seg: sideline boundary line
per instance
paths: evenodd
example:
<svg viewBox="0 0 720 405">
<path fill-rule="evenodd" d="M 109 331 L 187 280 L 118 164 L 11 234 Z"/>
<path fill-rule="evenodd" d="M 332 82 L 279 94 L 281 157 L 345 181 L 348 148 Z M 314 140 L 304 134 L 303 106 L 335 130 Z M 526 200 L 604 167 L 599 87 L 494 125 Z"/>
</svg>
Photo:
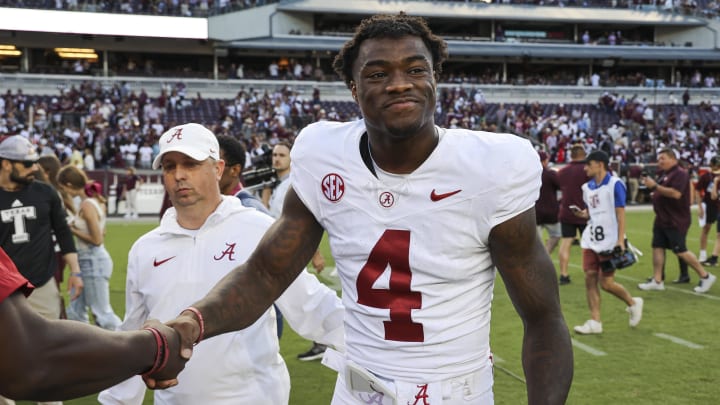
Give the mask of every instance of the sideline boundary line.
<svg viewBox="0 0 720 405">
<path fill-rule="evenodd" d="M 582 350 L 594 356 L 605 356 L 608 354 L 607 353 L 580 342 L 574 338 L 571 338 L 572 346 Z"/>
<path fill-rule="evenodd" d="M 684 339 L 663 333 L 653 333 L 654 336 L 663 339 L 668 340 L 674 343 L 693 349 L 703 349 L 704 346 L 688 341 Z"/>
<path fill-rule="evenodd" d="M 516 374 L 508 369 L 504 367 L 499 365 L 498 363 L 503 363 L 506 361 L 505 360 L 493 354 L 493 366 L 494 368 L 499 370 L 506 374 L 512 378 L 526 385 L 526 381 L 523 377 Z"/>
</svg>

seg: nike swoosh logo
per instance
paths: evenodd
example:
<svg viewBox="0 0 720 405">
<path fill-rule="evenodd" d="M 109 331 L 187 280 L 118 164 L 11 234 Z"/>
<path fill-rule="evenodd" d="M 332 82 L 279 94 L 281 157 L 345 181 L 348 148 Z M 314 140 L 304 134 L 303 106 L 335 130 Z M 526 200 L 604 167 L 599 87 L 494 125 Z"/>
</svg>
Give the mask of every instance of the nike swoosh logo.
<svg viewBox="0 0 720 405">
<path fill-rule="evenodd" d="M 441 194 L 437 194 L 435 190 L 436 189 L 433 189 L 430 195 L 430 199 L 435 202 L 436 202 L 454 195 L 462 191 L 462 189 L 457 190 L 450 192 Z"/>
<path fill-rule="evenodd" d="M 158 261 L 157 259 L 154 259 L 153 263 L 154 267 L 157 267 L 165 263 L 174 258 L 176 257 L 174 256 Z"/>
</svg>

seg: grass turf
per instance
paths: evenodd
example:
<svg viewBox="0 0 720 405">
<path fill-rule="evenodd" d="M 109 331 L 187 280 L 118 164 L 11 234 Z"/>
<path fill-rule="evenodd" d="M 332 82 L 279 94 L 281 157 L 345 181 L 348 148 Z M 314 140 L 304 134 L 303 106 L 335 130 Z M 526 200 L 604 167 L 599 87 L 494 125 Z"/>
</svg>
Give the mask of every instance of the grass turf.
<svg viewBox="0 0 720 405">
<path fill-rule="evenodd" d="M 572 333 L 575 356 L 575 374 L 568 404 L 656 404 L 662 402 L 669 404 L 717 404 L 720 376 L 720 345 L 717 338 L 720 334 L 720 284 L 714 286 L 708 294 L 700 295 L 691 291 L 699 277 L 690 269 L 692 283 L 677 285 L 667 282 L 665 292 L 643 292 L 636 286 L 652 273 L 650 241 L 653 212 L 645 210 L 628 211 L 627 233 L 631 242 L 645 254 L 636 265 L 618 272 L 616 279 L 634 295 L 645 298 L 645 310 L 642 322 L 636 329 L 630 329 L 624 303 L 606 293 L 601 293 L 603 334 L 598 336 L 579 336 Z M 496 404 L 526 404 L 525 383 L 520 358 L 522 327 L 503 286 L 499 276 L 494 297 L 491 343 L 496 358 L 495 389 Z M 317 362 L 299 362 L 296 355 L 310 348 L 310 343 L 298 336 L 286 325 L 281 344 L 281 351 L 289 367 L 292 382 L 291 405 L 329 404 L 336 374 Z M 136 238 L 153 227 L 155 223 L 125 221 L 108 223 L 106 245 L 114 260 L 115 268 L 111 282 L 111 298 L 113 306 L 119 315 L 124 314 L 124 281 L 128 250 Z M 583 323 L 589 316 L 586 303 L 579 247 L 574 246 L 571 255 L 570 274 L 573 282 L 560 288 L 562 307 L 569 328 Z M 688 248 L 697 253 L 699 242 L 699 230 L 695 222 L 688 236 Z M 677 258 L 668 252 L 667 280 L 677 278 Z M 65 403 L 71 405 L 97 404 L 95 395 Z M 332 260 L 325 239 L 321 248 L 331 268 Z M 710 237 L 709 250 L 715 239 L 713 230 Z M 152 404 L 151 395 L 147 394 L 145 404 Z M 708 268 L 712 272 L 720 276 L 720 269 Z"/>
</svg>

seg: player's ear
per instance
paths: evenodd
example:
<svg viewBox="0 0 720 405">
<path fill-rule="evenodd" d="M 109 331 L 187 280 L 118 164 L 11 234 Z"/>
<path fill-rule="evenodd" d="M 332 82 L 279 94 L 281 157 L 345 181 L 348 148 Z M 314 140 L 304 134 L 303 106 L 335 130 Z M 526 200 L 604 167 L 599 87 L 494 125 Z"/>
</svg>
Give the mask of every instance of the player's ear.
<svg viewBox="0 0 720 405">
<path fill-rule="evenodd" d="M 356 102 L 358 101 L 357 92 L 357 87 L 355 82 L 351 80 L 350 84 L 350 88 L 352 97 L 355 101 Z"/>
</svg>

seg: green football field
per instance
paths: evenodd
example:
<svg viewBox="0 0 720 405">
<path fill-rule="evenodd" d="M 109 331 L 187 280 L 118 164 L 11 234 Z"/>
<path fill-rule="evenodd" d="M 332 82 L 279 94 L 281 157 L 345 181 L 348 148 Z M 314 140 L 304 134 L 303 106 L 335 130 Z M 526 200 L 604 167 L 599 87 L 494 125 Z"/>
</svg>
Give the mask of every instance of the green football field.
<svg viewBox="0 0 720 405">
<path fill-rule="evenodd" d="M 645 298 L 645 310 L 642 322 L 636 329 L 629 328 L 624 303 L 606 293 L 602 293 L 603 334 L 598 336 L 578 336 L 572 333 L 575 358 L 575 373 L 568 404 L 717 404 L 720 393 L 720 284 L 716 284 L 707 295 L 696 294 L 691 290 L 699 277 L 691 270 L 692 283 L 677 285 L 667 282 L 665 292 L 643 292 L 636 286 L 652 273 L 650 243 L 653 214 L 647 210 L 628 211 L 627 233 L 631 242 L 645 254 L 636 265 L 617 273 L 617 278 L 633 295 Z M 525 384 L 520 359 L 522 326 L 498 276 L 494 299 L 491 344 L 496 359 L 495 386 L 496 404 L 526 404 Z M 292 380 L 291 405 L 329 404 L 336 374 L 317 362 L 299 362 L 295 356 L 309 348 L 311 343 L 295 335 L 287 325 L 281 341 L 281 351 L 287 362 Z M 124 291 L 125 269 L 129 247 L 138 236 L 155 226 L 155 222 L 111 222 L 107 228 L 106 244 L 116 264 L 111 285 L 111 299 L 117 314 L 124 315 Z M 560 287 L 562 307 L 569 327 L 582 324 L 589 316 L 586 304 L 579 246 L 574 246 L 571 255 L 571 284 Z M 697 253 L 699 242 L 699 230 L 695 222 L 688 237 L 688 247 Z M 669 253 L 667 267 L 667 280 L 677 278 L 677 258 Z M 68 404 L 96 404 L 95 395 L 82 399 L 64 402 Z M 332 260 L 325 240 L 322 248 L 331 268 Z M 321 273 L 321 280 L 332 284 L 333 280 Z M 713 229 L 710 240 L 710 250 L 715 239 Z M 720 268 L 708 269 L 720 276 Z M 146 395 L 146 403 L 152 403 L 151 395 Z"/>
</svg>

